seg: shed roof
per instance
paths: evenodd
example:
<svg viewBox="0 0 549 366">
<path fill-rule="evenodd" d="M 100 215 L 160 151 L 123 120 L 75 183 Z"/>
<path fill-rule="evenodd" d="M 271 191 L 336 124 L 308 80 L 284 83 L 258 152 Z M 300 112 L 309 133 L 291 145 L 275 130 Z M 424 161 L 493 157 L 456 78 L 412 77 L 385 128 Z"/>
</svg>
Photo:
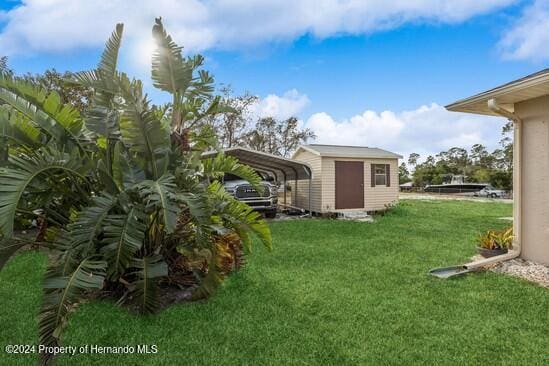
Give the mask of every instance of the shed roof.
<svg viewBox="0 0 549 366">
<path fill-rule="evenodd" d="M 503 107 L 510 111 L 514 111 L 514 104 L 523 101 L 540 97 L 545 95 L 549 95 L 549 68 L 546 69 L 486 91 L 465 99 L 460 100 L 456 102 L 446 106 L 446 110 L 489 115 L 498 115 L 488 108 L 487 103 L 489 99 L 494 99 Z"/>
<path fill-rule="evenodd" d="M 303 149 L 320 156 L 348 158 L 374 158 L 397 159 L 402 158 L 402 156 L 388 151 L 377 148 L 360 146 L 323 145 L 318 144 L 301 145 L 298 149 Z"/>
<path fill-rule="evenodd" d="M 296 179 L 300 180 L 304 179 L 308 179 L 312 177 L 312 171 L 310 166 L 306 163 L 293 160 L 267 153 L 241 147 L 232 147 L 224 150 L 223 152 L 227 155 L 236 157 L 240 162 L 258 170 L 275 173 L 280 180 L 287 179 Z M 210 151 L 202 153 L 202 156 L 206 158 L 216 156 L 219 152 L 217 151 Z"/>
</svg>

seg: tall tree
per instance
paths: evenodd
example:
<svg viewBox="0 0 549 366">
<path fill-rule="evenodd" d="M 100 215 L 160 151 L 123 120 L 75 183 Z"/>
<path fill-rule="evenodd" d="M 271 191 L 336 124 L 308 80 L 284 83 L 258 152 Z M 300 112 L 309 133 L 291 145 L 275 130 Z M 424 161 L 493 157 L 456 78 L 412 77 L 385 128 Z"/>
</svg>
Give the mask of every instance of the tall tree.
<svg viewBox="0 0 549 366">
<path fill-rule="evenodd" d="M 284 121 L 280 122 L 277 127 L 277 132 L 279 140 L 280 150 L 279 152 L 281 156 L 288 157 L 297 149 L 300 144 L 305 143 L 310 139 L 317 138 L 313 131 L 307 128 L 303 129 L 299 129 L 299 123 L 298 118 L 292 117 Z"/>
<path fill-rule="evenodd" d="M 93 89 L 89 87 L 77 84 L 71 81 L 74 79 L 74 73 L 68 72 L 61 73 L 53 69 L 45 71 L 43 74 L 27 74 L 24 78 L 28 81 L 36 85 L 38 85 L 48 92 L 56 92 L 59 96 L 62 103 L 71 105 L 82 113 L 89 107 L 93 93 Z"/>
<path fill-rule="evenodd" d="M 222 97 L 222 102 L 231 109 L 229 111 L 213 118 L 211 122 L 219 138 L 221 147 L 228 148 L 241 144 L 247 129 L 249 129 L 250 115 L 250 108 L 257 102 L 258 97 L 246 92 L 244 95 L 234 96 L 234 91 L 230 85 L 225 85 L 220 90 Z"/>
<path fill-rule="evenodd" d="M 300 129 L 298 121 L 295 116 L 283 121 L 278 121 L 271 117 L 266 117 L 258 120 L 254 129 L 247 133 L 244 137 L 244 145 L 255 150 L 261 151 L 276 155 L 287 157 L 301 144 L 306 143 L 309 139 L 313 139 L 316 137 L 313 131 L 309 129 Z"/>
<path fill-rule="evenodd" d="M 399 184 L 401 184 L 406 183 L 411 181 L 410 176 L 409 170 L 404 162 L 402 162 L 399 167 Z"/>
<path fill-rule="evenodd" d="M 7 56 L 4 56 L 0 57 L 0 75 L 11 75 L 13 74 L 13 70 L 9 67 L 8 61 L 8 57 Z"/>
<path fill-rule="evenodd" d="M 412 166 L 410 167 L 415 167 L 418 163 L 420 156 L 418 153 L 411 153 L 409 156 L 408 161 L 408 165 Z"/>
</svg>

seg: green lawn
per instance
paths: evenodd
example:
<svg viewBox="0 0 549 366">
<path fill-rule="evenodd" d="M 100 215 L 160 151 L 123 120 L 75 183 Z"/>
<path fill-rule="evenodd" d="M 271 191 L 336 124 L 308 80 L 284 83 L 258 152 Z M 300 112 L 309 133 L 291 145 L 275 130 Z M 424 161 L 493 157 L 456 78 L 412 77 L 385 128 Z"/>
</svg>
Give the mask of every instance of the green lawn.
<svg viewBox="0 0 549 366">
<path fill-rule="evenodd" d="M 206 302 L 174 306 L 156 316 L 138 317 L 106 301 L 89 303 L 79 308 L 70 321 L 63 343 L 77 346 L 89 344 L 112 345 L 157 344 L 159 353 L 150 355 L 83 355 L 59 358 L 59 365 L 91 364 L 158 365 L 239 365 L 412 364 L 441 365 L 472 364 L 549 365 L 549 291 L 520 280 L 492 273 L 481 273 L 450 280 L 441 280 L 427 276 L 429 268 L 463 263 L 474 253 L 474 237 L 482 230 L 503 227 L 509 223 L 497 218 L 511 215 L 512 205 L 493 203 L 422 201 L 404 201 L 394 211 L 371 224 L 324 220 L 306 220 L 277 222 L 272 225 L 275 248 L 270 254 L 257 245 L 244 270 L 230 278 L 215 296 Z M 24 365 L 33 363 L 35 356 L 9 356 L 2 352 L 6 344 L 37 343 L 37 315 L 40 299 L 40 284 L 45 265 L 45 256 L 31 251 L 17 256 L 0 274 L 0 347 L 0 365 Z"/>
</svg>

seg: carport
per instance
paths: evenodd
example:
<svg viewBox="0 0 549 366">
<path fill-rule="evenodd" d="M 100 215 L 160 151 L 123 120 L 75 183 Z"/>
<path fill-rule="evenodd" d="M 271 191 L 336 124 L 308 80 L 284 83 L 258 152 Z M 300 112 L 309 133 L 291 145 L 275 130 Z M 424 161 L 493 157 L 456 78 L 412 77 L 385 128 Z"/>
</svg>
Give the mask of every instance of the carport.
<svg viewBox="0 0 549 366">
<path fill-rule="evenodd" d="M 240 162 L 249 166 L 257 170 L 266 172 L 274 175 L 279 182 L 282 181 L 284 185 L 284 192 L 283 205 L 287 207 L 293 207 L 287 204 L 287 183 L 293 181 L 295 188 L 291 190 L 294 195 L 292 203 L 297 201 L 297 186 L 299 180 L 308 180 L 308 188 L 309 192 L 308 199 L 308 207 L 309 215 L 312 216 L 311 197 L 311 190 L 312 172 L 311 168 L 308 164 L 267 153 L 241 147 L 233 147 L 223 150 L 224 154 L 237 158 Z M 203 154 L 204 157 L 210 157 L 216 155 L 218 151 L 210 151 Z"/>
</svg>

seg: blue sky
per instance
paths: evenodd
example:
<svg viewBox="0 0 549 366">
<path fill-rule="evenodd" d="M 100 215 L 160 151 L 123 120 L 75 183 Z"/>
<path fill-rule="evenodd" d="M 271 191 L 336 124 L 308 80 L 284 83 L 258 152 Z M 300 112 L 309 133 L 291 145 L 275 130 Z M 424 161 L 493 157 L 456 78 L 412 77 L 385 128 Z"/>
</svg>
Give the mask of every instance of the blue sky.
<svg viewBox="0 0 549 366">
<path fill-rule="evenodd" d="M 213 72 L 218 83 L 231 84 L 237 92 L 248 91 L 261 97 L 254 113 L 284 118 L 294 114 L 318 134 L 317 142 L 377 146 L 405 154 L 416 151 L 425 156 L 456 145 L 467 147 L 478 142 L 495 149 L 500 136 L 502 119 L 457 114 L 444 111 L 443 105 L 546 67 L 549 56 L 549 1 L 482 0 L 416 0 L 385 2 L 377 0 L 351 1 L 257 1 L 229 0 L 209 1 L 187 0 L 90 2 L 77 0 L 29 0 L 22 3 L 17 1 L 0 1 L 0 53 L 9 55 L 11 65 L 18 73 L 41 72 L 48 68 L 72 71 L 93 68 L 99 57 L 103 43 L 117 21 L 122 21 L 127 25 L 121 68 L 143 79 L 148 79 L 147 53 L 150 48 L 150 29 L 155 15 L 162 15 L 169 32 L 191 53 L 200 52 L 206 56 L 208 69 Z M 158 101 L 163 100 L 162 94 L 151 90 L 151 96 Z"/>
</svg>

